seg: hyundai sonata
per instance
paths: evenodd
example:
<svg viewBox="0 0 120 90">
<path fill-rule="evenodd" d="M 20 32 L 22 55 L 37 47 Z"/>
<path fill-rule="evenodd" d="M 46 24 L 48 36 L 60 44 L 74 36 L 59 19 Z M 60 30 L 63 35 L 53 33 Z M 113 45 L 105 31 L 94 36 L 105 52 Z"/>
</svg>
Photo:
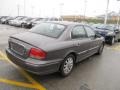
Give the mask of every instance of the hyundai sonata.
<svg viewBox="0 0 120 90">
<path fill-rule="evenodd" d="M 53 22 L 42 22 L 38 25 L 37 25 L 29 31 L 19 34 L 14 35 L 9 38 L 9 46 L 6 50 L 7 55 L 10 60 L 17 65 L 25 70 L 26 70 L 33 73 L 41 75 L 55 72 L 59 71 L 60 72 L 62 76 L 68 76 L 71 72 L 72 71 L 75 64 L 92 55 L 98 53 L 96 54 L 101 54 L 103 50 L 104 46 L 104 38 L 99 35 L 96 35 L 94 31 L 91 27 L 79 23 L 71 22 L 60 21 L 55 21 Z"/>
</svg>

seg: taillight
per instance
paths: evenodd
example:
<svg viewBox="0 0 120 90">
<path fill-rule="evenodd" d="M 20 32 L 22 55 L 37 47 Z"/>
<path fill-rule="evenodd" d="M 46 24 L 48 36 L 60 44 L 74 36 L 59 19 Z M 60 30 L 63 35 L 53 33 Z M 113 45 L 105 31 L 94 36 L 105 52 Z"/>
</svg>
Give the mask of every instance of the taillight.
<svg viewBox="0 0 120 90">
<path fill-rule="evenodd" d="M 46 52 L 42 51 L 44 50 L 33 48 L 31 48 L 29 54 L 29 55 L 31 58 L 40 59 L 45 59 L 46 55 Z"/>
</svg>

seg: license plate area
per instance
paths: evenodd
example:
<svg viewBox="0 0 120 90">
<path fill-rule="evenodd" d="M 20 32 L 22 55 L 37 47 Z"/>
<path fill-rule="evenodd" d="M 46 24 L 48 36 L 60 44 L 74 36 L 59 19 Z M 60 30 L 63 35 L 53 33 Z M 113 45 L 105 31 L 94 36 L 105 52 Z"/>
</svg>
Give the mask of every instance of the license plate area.
<svg viewBox="0 0 120 90">
<path fill-rule="evenodd" d="M 21 56 L 25 55 L 25 51 L 26 51 L 24 46 L 23 45 L 12 42 L 10 42 L 9 45 L 10 49 L 17 54 L 21 55 Z"/>
</svg>

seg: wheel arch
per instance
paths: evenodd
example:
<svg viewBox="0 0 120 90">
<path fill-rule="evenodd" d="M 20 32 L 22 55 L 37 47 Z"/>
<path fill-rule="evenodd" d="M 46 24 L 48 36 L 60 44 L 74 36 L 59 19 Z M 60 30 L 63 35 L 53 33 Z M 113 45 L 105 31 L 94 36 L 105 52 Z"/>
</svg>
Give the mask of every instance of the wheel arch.
<svg viewBox="0 0 120 90">
<path fill-rule="evenodd" d="M 75 63 L 77 59 L 77 53 L 75 51 L 71 51 L 67 53 L 66 53 L 64 57 L 64 58 L 71 54 L 75 56 Z"/>
</svg>

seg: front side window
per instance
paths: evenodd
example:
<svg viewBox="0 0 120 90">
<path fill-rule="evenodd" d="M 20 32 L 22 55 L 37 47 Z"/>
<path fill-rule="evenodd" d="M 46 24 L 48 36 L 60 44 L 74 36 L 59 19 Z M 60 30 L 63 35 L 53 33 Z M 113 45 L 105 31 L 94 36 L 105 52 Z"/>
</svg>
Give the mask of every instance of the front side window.
<svg viewBox="0 0 120 90">
<path fill-rule="evenodd" d="M 95 35 L 94 29 L 93 31 L 90 27 L 86 26 L 84 27 L 87 33 L 88 37 L 94 37 Z"/>
<path fill-rule="evenodd" d="M 65 29 L 65 25 L 58 24 L 52 23 L 41 23 L 35 26 L 35 27 L 30 30 L 30 32 L 36 33 L 46 36 L 54 38 L 58 38 L 62 33 Z"/>
<path fill-rule="evenodd" d="M 83 27 L 84 26 L 77 26 L 75 27 L 74 27 L 71 33 L 71 35 L 72 39 L 83 38 L 87 37 L 86 36 L 86 33 Z"/>
</svg>

